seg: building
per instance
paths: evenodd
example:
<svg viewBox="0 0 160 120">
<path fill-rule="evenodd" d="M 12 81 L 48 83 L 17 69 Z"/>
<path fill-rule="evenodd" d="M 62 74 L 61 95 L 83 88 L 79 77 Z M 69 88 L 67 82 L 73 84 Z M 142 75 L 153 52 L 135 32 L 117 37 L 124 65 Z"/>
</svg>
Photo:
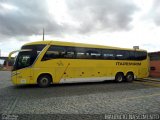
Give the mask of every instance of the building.
<svg viewBox="0 0 160 120">
<path fill-rule="evenodd" d="M 0 57 L 1 62 L 3 60 L 4 61 L 2 66 L 1 64 L 2 69 L 5 70 L 11 70 L 14 62 L 14 58 L 10 58 L 12 59 L 8 61 L 8 57 Z"/>
<path fill-rule="evenodd" d="M 150 61 L 150 77 L 159 77 L 160 79 L 160 51 L 156 52 L 153 52 L 149 53 Z"/>
</svg>

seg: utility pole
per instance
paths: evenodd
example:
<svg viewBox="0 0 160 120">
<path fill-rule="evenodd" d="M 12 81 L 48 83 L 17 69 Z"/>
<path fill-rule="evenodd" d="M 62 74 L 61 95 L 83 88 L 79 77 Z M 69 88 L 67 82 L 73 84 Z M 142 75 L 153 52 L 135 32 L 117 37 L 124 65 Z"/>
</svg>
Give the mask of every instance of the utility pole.
<svg viewBox="0 0 160 120">
<path fill-rule="evenodd" d="M 43 42 L 44 40 L 44 27 L 43 29 Z"/>
</svg>

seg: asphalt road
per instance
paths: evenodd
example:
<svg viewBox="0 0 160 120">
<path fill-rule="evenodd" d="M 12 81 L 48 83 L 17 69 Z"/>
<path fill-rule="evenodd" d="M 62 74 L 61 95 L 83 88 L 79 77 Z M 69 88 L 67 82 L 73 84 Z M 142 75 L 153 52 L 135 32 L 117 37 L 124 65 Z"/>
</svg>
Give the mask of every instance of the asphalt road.
<svg viewBox="0 0 160 120">
<path fill-rule="evenodd" d="M 50 86 L 52 87 L 44 88 L 40 88 L 35 85 L 31 85 L 13 86 L 10 79 L 10 72 L 4 72 L 0 71 L 0 109 L 1 119 L 4 119 L 5 115 L 13 115 L 11 117 L 18 117 L 18 119 L 37 119 L 38 116 L 40 120 L 41 119 L 45 119 L 43 117 L 62 119 L 71 119 L 75 119 L 80 118 L 89 119 L 93 118 L 98 119 L 109 119 L 110 115 L 140 115 L 145 114 L 160 115 L 160 87 L 148 84 L 143 84 L 143 82 L 123 83 L 116 83 L 112 81 L 96 83 L 67 84 L 55 85 Z"/>
</svg>

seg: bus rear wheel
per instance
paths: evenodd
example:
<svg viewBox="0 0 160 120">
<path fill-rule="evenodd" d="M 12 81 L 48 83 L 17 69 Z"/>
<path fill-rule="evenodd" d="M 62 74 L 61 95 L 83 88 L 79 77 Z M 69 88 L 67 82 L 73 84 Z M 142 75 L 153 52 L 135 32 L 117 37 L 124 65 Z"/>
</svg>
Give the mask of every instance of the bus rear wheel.
<svg viewBox="0 0 160 120">
<path fill-rule="evenodd" d="M 52 78 L 48 75 L 41 75 L 38 79 L 37 84 L 38 82 L 39 87 L 48 87 L 51 83 Z"/>
<path fill-rule="evenodd" d="M 134 79 L 134 74 L 132 73 L 127 73 L 126 78 L 127 83 L 128 82 L 132 82 Z"/>
<path fill-rule="evenodd" d="M 124 81 L 124 74 L 122 73 L 117 73 L 115 77 L 115 81 L 120 83 L 120 82 Z"/>
</svg>

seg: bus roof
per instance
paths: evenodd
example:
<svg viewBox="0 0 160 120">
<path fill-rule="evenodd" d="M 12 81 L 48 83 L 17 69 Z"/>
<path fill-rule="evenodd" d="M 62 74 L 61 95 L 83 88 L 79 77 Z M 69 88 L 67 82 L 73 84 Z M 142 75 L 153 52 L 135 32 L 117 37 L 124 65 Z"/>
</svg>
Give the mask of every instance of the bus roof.
<svg viewBox="0 0 160 120">
<path fill-rule="evenodd" d="M 30 45 L 45 44 L 55 45 L 66 46 L 72 46 L 81 47 L 96 48 L 102 48 L 107 49 L 105 48 L 110 49 L 127 50 L 133 50 L 135 49 L 128 48 L 124 48 L 109 46 L 100 45 L 92 44 L 78 43 L 72 42 L 68 42 L 58 41 L 48 40 L 46 41 L 40 41 L 32 42 L 25 44 L 24 43 L 24 47 L 26 45 Z M 147 50 L 138 49 L 135 51 L 145 51 Z"/>
</svg>

